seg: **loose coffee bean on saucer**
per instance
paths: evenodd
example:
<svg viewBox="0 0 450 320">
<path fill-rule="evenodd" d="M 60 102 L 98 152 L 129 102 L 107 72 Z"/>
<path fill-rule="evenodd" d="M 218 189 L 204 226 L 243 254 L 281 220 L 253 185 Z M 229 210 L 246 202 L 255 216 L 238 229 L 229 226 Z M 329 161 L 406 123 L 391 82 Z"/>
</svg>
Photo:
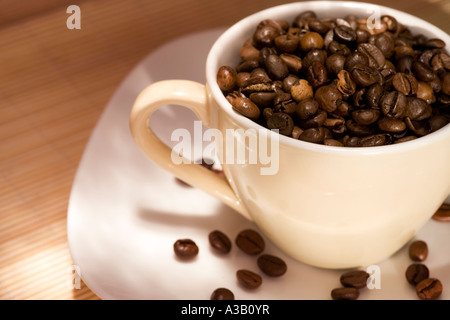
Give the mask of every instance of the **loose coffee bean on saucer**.
<svg viewBox="0 0 450 320">
<path fill-rule="evenodd" d="M 182 259 L 191 259 L 198 255 L 199 249 L 195 242 L 193 240 L 189 239 L 180 239 L 175 242 L 173 246 L 176 256 Z"/>
<path fill-rule="evenodd" d="M 423 241 L 419 240 L 412 242 L 409 247 L 409 254 L 410 258 L 414 261 L 423 261 L 427 258 L 428 254 L 428 248 L 427 244 Z"/>
<path fill-rule="evenodd" d="M 272 255 L 266 254 L 264 254 L 257 258 L 257 263 L 260 269 L 267 275 L 273 277 L 277 277 L 282 275 L 286 273 L 287 269 L 287 265 L 286 264 L 282 259 Z"/>
<path fill-rule="evenodd" d="M 341 284 L 345 287 L 362 288 L 366 286 L 367 284 L 367 280 L 370 276 L 368 273 L 362 270 L 353 270 L 355 271 L 350 271 L 345 273 L 341 275 L 340 280 Z"/>
<path fill-rule="evenodd" d="M 423 280 L 416 285 L 416 291 L 419 298 L 423 300 L 434 300 L 438 298 L 441 294 L 443 290 L 443 288 L 442 284 L 438 279 L 434 278 L 428 278 Z"/>
<path fill-rule="evenodd" d="M 210 300 L 236 300 L 232 291 L 226 288 L 216 288 L 211 295 Z"/>
<path fill-rule="evenodd" d="M 415 286 L 420 282 L 425 279 L 429 278 L 429 269 L 423 264 L 411 264 L 407 269 L 405 274 L 407 281 L 411 284 Z"/>
<path fill-rule="evenodd" d="M 238 270 L 236 274 L 238 282 L 244 287 L 248 289 L 255 289 L 261 286 L 262 282 L 262 277 L 258 274 L 249 270 L 243 269 L 239 270 Z"/>
<path fill-rule="evenodd" d="M 232 245 L 231 241 L 226 234 L 218 230 L 213 230 L 209 235 L 209 241 L 212 247 L 217 251 L 224 254 L 229 253 L 231 249 Z"/>
<path fill-rule="evenodd" d="M 331 296 L 333 300 L 356 300 L 359 296 L 359 290 L 358 288 L 350 287 L 343 287 L 339 288 L 336 288 L 331 291 Z"/>
<path fill-rule="evenodd" d="M 436 212 L 432 217 L 435 220 L 441 222 L 450 222 L 450 204 L 446 204 L 444 203 Z"/>
<path fill-rule="evenodd" d="M 259 254 L 264 250 L 265 246 L 265 242 L 261 235 L 256 231 L 251 229 L 247 229 L 240 232 L 237 236 L 235 241 L 237 246 L 244 252 L 250 255 L 255 255 Z"/>
</svg>

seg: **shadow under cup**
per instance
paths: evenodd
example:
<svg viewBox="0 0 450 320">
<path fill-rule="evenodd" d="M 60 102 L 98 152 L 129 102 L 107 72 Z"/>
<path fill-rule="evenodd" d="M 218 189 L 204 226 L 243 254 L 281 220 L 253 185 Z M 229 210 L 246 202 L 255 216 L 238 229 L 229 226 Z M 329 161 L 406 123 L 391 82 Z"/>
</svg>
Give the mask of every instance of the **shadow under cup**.
<svg viewBox="0 0 450 320">
<path fill-rule="evenodd" d="M 390 256 L 408 242 L 429 219 L 450 193 L 450 124 L 433 133 L 406 143 L 379 147 L 353 148 L 322 146 L 279 135 L 278 173 L 271 175 L 261 175 L 261 165 L 222 163 L 223 169 L 233 189 L 260 229 L 284 252 L 297 260 L 316 266 L 327 268 L 345 268 L 363 266 L 376 263 Z M 440 38 L 446 42 L 449 51 L 450 38 L 445 32 L 420 19 L 396 10 L 370 4 L 338 1 L 328 2 L 319 1 L 288 4 L 262 11 L 240 21 L 225 32 L 212 47 L 207 62 L 207 85 L 212 113 L 211 126 L 225 133 L 226 129 L 263 129 L 258 124 L 234 112 L 216 83 L 216 73 L 221 65 L 235 66 L 239 61 L 238 53 L 245 40 L 251 37 L 257 24 L 264 19 L 283 19 L 291 22 L 301 11 L 312 10 L 320 17 L 344 17 L 350 14 L 366 17 L 373 13 L 371 9 L 377 12 L 394 16 L 400 23 L 407 25 L 414 34 L 421 33 L 430 38 Z M 245 145 L 249 154 L 259 152 L 254 147 Z"/>
</svg>

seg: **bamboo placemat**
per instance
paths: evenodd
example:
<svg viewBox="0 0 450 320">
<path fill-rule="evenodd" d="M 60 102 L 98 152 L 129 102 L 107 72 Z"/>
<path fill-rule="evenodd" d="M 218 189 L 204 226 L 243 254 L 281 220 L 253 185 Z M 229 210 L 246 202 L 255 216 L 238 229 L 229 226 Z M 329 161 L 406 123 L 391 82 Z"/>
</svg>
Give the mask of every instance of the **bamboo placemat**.
<svg viewBox="0 0 450 320">
<path fill-rule="evenodd" d="M 80 288 L 73 289 L 72 263 L 66 237 L 67 207 L 72 183 L 78 164 L 91 133 L 109 99 L 130 70 L 147 55 L 161 44 L 188 33 L 220 26 L 228 26 L 249 14 L 267 7 L 291 1 L 257 0 L 246 1 L 236 0 L 167 0 L 163 1 L 121 0 L 70 1 L 81 8 L 81 30 L 67 30 L 67 5 L 55 0 L 36 1 L 30 0 L 0 0 L 0 299 L 100 299 L 82 282 Z M 450 2 L 442 0 L 406 0 L 393 3 L 384 0 L 377 2 L 414 14 L 431 22 L 449 33 L 450 27 Z"/>
</svg>

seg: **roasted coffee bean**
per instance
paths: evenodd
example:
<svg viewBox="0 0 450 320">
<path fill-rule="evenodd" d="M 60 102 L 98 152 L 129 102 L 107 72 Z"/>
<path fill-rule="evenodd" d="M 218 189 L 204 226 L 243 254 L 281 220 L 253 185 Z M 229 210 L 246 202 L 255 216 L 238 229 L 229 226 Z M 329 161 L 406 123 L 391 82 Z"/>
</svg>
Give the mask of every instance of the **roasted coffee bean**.
<svg viewBox="0 0 450 320">
<path fill-rule="evenodd" d="M 333 300 L 356 300 L 359 296 L 359 290 L 358 288 L 348 287 L 344 287 L 340 288 L 336 288 L 331 291 L 331 296 Z"/>
<path fill-rule="evenodd" d="M 301 134 L 303 133 L 303 129 L 299 128 L 301 127 L 296 126 L 295 125 L 291 134 L 291 137 L 295 139 L 298 139 Z"/>
<path fill-rule="evenodd" d="M 274 106 L 274 110 L 275 114 L 280 112 L 285 113 L 291 116 L 295 113 L 297 105 L 297 103 L 292 99 L 290 94 L 286 93 L 283 92 L 278 94 L 273 101 Z"/>
<path fill-rule="evenodd" d="M 369 87 L 366 91 L 366 99 L 367 103 L 371 108 L 375 108 L 376 109 L 380 108 L 380 103 L 384 93 L 384 89 L 380 84 L 376 83 Z"/>
<path fill-rule="evenodd" d="M 432 39 L 427 39 L 424 44 L 425 47 L 434 49 L 437 48 L 443 48 L 445 47 L 445 43 L 443 40 L 434 38 Z"/>
<path fill-rule="evenodd" d="M 289 71 L 290 72 L 295 74 L 300 72 L 302 68 L 302 65 L 301 58 L 293 54 L 284 53 L 280 55 L 281 60 L 285 63 Z"/>
<path fill-rule="evenodd" d="M 376 122 L 379 119 L 380 115 L 380 110 L 374 109 L 362 109 L 360 110 L 356 110 L 352 112 L 352 116 L 353 120 L 359 124 L 364 125 L 369 125 Z"/>
<path fill-rule="evenodd" d="M 331 146 L 340 147 L 344 147 L 344 144 L 341 142 L 337 140 L 333 139 L 324 139 L 324 145 Z"/>
<path fill-rule="evenodd" d="M 353 136 L 361 137 L 368 136 L 374 134 L 374 127 L 370 126 L 359 124 L 353 120 L 351 119 L 350 119 L 346 121 L 346 127 L 350 134 L 355 135 Z"/>
<path fill-rule="evenodd" d="M 329 30 L 331 25 L 320 20 L 316 19 L 310 19 L 308 25 L 310 30 L 322 34 L 324 34 Z"/>
<path fill-rule="evenodd" d="M 370 34 L 367 30 L 361 29 L 359 29 L 359 28 L 355 30 L 356 34 L 357 40 L 356 40 L 358 44 L 360 43 L 364 43 L 368 41 Z"/>
<path fill-rule="evenodd" d="M 360 88 L 362 89 L 357 90 L 353 96 L 352 99 L 353 106 L 354 108 L 358 108 L 360 109 L 366 106 L 366 89 L 364 88 Z"/>
<path fill-rule="evenodd" d="M 321 143 L 324 141 L 325 137 L 325 129 L 322 127 L 319 127 L 315 128 L 309 128 L 303 131 L 300 135 L 298 139 L 304 141 L 315 143 Z"/>
<path fill-rule="evenodd" d="M 315 19 L 317 19 L 317 17 L 314 11 L 309 10 L 301 13 L 296 16 L 292 24 L 295 27 L 303 28 L 309 25 L 309 21 Z"/>
<path fill-rule="evenodd" d="M 332 87 L 332 86 L 327 85 L 321 87 L 316 90 L 314 97 L 317 102 L 318 102 L 320 107 L 324 110 L 328 112 L 332 112 L 336 110 L 338 102 L 342 100 L 342 94 L 337 89 Z"/>
<path fill-rule="evenodd" d="M 409 257 L 414 261 L 425 261 L 428 255 L 428 247 L 426 243 L 426 242 L 419 240 L 412 242 L 409 247 Z"/>
<path fill-rule="evenodd" d="M 435 220 L 441 222 L 450 222 L 450 204 L 443 203 L 440 208 L 436 211 L 432 217 Z"/>
<path fill-rule="evenodd" d="M 395 33 L 396 32 L 398 27 L 398 23 L 396 19 L 392 16 L 388 15 L 382 15 L 381 18 L 381 23 L 385 24 L 387 28 L 387 32 L 388 31 Z"/>
<path fill-rule="evenodd" d="M 414 61 L 412 65 L 413 67 L 414 72 L 419 79 L 426 82 L 431 81 L 435 78 L 436 78 L 436 75 L 430 67 L 423 63 L 418 61 Z"/>
<path fill-rule="evenodd" d="M 446 71 L 450 71 L 450 56 L 443 52 L 441 52 L 434 55 L 431 60 L 431 66 L 433 71 L 437 73 L 445 72 Z"/>
<path fill-rule="evenodd" d="M 385 57 L 383 53 L 378 47 L 373 44 L 369 43 L 362 43 L 358 45 L 357 50 L 367 56 L 369 60 L 369 67 L 380 69 L 385 65 Z"/>
<path fill-rule="evenodd" d="M 263 111 L 263 116 L 266 121 L 271 117 L 273 116 L 273 112 L 274 113 L 272 108 L 264 108 Z"/>
<path fill-rule="evenodd" d="M 391 133 L 400 133 L 405 131 L 406 129 L 406 125 L 404 121 L 400 119 L 396 118 L 388 117 L 382 117 L 382 118 L 378 120 L 378 128 L 383 131 Z"/>
<path fill-rule="evenodd" d="M 258 60 L 243 60 L 243 61 L 239 63 L 236 67 L 236 72 L 250 72 L 254 69 L 259 67 L 259 63 Z"/>
<path fill-rule="evenodd" d="M 416 285 L 416 291 L 419 298 L 423 300 L 434 300 L 436 299 L 442 294 L 443 288 L 442 284 L 438 279 L 434 278 L 429 278 L 423 280 Z"/>
<path fill-rule="evenodd" d="M 394 141 L 393 143 L 395 144 L 411 141 L 417 139 L 417 137 L 415 136 L 406 136 L 401 138 L 400 138 Z"/>
<path fill-rule="evenodd" d="M 362 270 L 353 270 L 355 271 L 350 271 L 345 273 L 341 275 L 340 280 L 341 284 L 345 287 L 361 288 L 365 287 L 367 283 L 367 279 L 368 279 L 370 275 L 366 272 Z"/>
<path fill-rule="evenodd" d="M 240 50 L 239 55 L 241 59 L 245 61 L 252 60 L 258 60 L 259 58 L 259 54 L 260 54 L 259 50 L 252 45 L 244 45 Z"/>
<path fill-rule="evenodd" d="M 259 118 L 260 112 L 259 108 L 249 99 L 241 97 L 237 97 L 239 98 L 234 99 L 232 103 L 232 106 L 234 110 L 247 117 L 252 119 L 256 119 Z"/>
<path fill-rule="evenodd" d="M 369 86 L 377 82 L 377 79 L 376 74 L 373 68 L 359 64 L 355 66 L 354 66 L 350 73 L 356 84 L 360 86 L 365 87 Z"/>
<path fill-rule="evenodd" d="M 313 88 L 313 89 L 323 85 L 328 81 L 327 71 L 324 65 L 316 61 L 315 60 L 307 70 L 307 79 Z"/>
<path fill-rule="evenodd" d="M 424 136 L 430 133 L 431 131 L 429 124 L 427 121 L 416 121 L 412 120 L 408 117 L 405 117 L 404 120 L 408 129 L 415 135 L 419 137 Z"/>
<path fill-rule="evenodd" d="M 347 44 L 351 44 L 355 42 L 356 42 L 357 38 L 356 33 L 351 27 L 343 25 L 339 25 L 334 28 L 334 39 L 337 41 Z"/>
<path fill-rule="evenodd" d="M 398 60 L 396 67 L 396 70 L 399 72 L 409 74 L 413 73 L 413 66 L 414 58 L 411 56 L 405 56 Z"/>
<path fill-rule="evenodd" d="M 441 88 L 442 92 L 446 95 L 450 95 L 450 72 L 448 72 L 441 76 L 442 90 Z"/>
<path fill-rule="evenodd" d="M 296 75 L 290 74 L 285 78 L 283 79 L 282 88 L 285 92 L 291 92 L 291 88 L 294 84 L 299 82 L 299 78 Z"/>
<path fill-rule="evenodd" d="M 344 55 L 340 54 L 333 54 L 328 57 L 326 61 L 326 65 L 327 71 L 331 74 L 337 74 L 342 70 L 344 69 L 345 57 Z"/>
<path fill-rule="evenodd" d="M 350 72 L 352 71 L 355 66 L 359 65 L 368 66 L 369 64 L 369 58 L 363 53 L 356 51 L 346 57 L 344 65 L 344 69 Z"/>
<path fill-rule="evenodd" d="M 173 248 L 176 255 L 178 257 L 182 259 L 191 259 L 197 256 L 199 251 L 198 247 L 194 241 L 190 239 L 179 239 L 174 243 Z"/>
<path fill-rule="evenodd" d="M 306 71 L 314 61 L 320 62 L 318 63 L 324 64 L 326 63 L 327 55 L 326 50 L 312 49 L 305 56 L 302 60 L 303 67 Z"/>
<path fill-rule="evenodd" d="M 303 51 L 309 51 L 313 49 L 322 49 L 322 48 L 324 44 L 324 40 L 322 36 L 319 33 L 315 32 L 307 32 L 301 37 L 300 42 L 300 49 Z"/>
<path fill-rule="evenodd" d="M 429 278 L 429 269 L 423 264 L 411 264 L 407 269 L 405 273 L 406 278 L 409 283 L 415 286 L 420 282 L 425 279 Z"/>
<path fill-rule="evenodd" d="M 407 107 L 407 103 L 406 96 L 402 93 L 396 91 L 392 91 L 385 94 L 381 99 L 380 108 L 383 114 L 389 117 L 399 118 L 403 117 Z"/>
<path fill-rule="evenodd" d="M 344 101 L 338 101 L 337 103 L 337 107 L 333 114 L 342 117 L 348 117 L 351 115 L 351 111 L 354 109 L 352 107 L 348 102 Z"/>
<path fill-rule="evenodd" d="M 442 128 L 447 125 L 450 121 L 450 119 L 443 115 L 435 115 L 428 119 L 428 121 L 430 129 L 430 133 L 433 132 L 434 132 Z"/>
<path fill-rule="evenodd" d="M 414 75 L 410 74 L 400 73 L 398 73 L 394 75 L 392 82 L 393 87 L 399 92 L 400 92 L 407 96 L 410 95 L 414 95 L 417 93 L 418 87 L 418 83 Z"/>
<path fill-rule="evenodd" d="M 231 67 L 227 66 L 223 66 L 219 68 L 217 75 L 217 82 L 219 86 L 222 91 L 227 92 L 233 91 L 236 85 L 237 78 L 237 74 L 235 70 Z"/>
<path fill-rule="evenodd" d="M 287 114 L 283 112 L 275 112 L 271 117 L 267 119 L 267 127 L 272 130 L 274 129 L 278 129 L 280 134 L 288 136 L 290 136 L 292 132 L 294 126 L 294 122 L 292 118 Z"/>
<path fill-rule="evenodd" d="M 250 100 L 255 103 L 258 107 L 262 108 L 269 107 L 273 105 L 273 102 L 276 96 L 276 92 L 254 92 L 249 95 Z"/>
<path fill-rule="evenodd" d="M 433 90 L 429 84 L 425 82 L 421 81 L 418 81 L 416 96 L 416 97 L 421 99 L 430 104 L 434 103 L 436 101 L 436 97 Z"/>
<path fill-rule="evenodd" d="M 377 47 L 383 54 L 386 59 L 387 59 L 391 58 L 394 54 L 395 53 L 394 49 L 395 45 L 393 38 L 393 37 L 386 33 L 382 33 L 384 34 L 380 34 L 375 37 L 375 41 L 374 43 Z"/>
<path fill-rule="evenodd" d="M 291 34 L 282 34 L 274 39 L 276 48 L 282 52 L 288 53 L 292 53 L 295 52 L 299 45 L 300 39 L 299 37 Z"/>
<path fill-rule="evenodd" d="M 210 300 L 236 300 L 232 291 L 226 288 L 216 288 L 211 295 Z"/>
<path fill-rule="evenodd" d="M 389 134 L 372 134 L 374 135 L 364 136 L 366 137 L 361 137 L 359 141 L 359 146 L 362 147 L 370 147 L 381 146 L 391 144 L 393 139 L 391 135 Z"/>
<path fill-rule="evenodd" d="M 432 107 L 427 103 L 423 100 L 415 97 L 407 97 L 407 102 L 405 111 L 404 116 L 409 118 L 412 120 L 421 120 L 428 119 L 432 114 Z"/>
<path fill-rule="evenodd" d="M 317 112 L 319 108 L 319 103 L 315 100 L 311 98 L 308 98 L 301 101 L 297 104 L 296 112 L 296 116 L 301 120 L 305 120 L 309 118 Z"/>
<path fill-rule="evenodd" d="M 275 38 L 279 36 L 281 32 L 279 26 L 278 28 L 273 24 L 267 24 L 257 28 L 253 36 L 254 43 L 257 48 L 268 47 L 272 47 L 274 46 Z"/>
<path fill-rule="evenodd" d="M 338 79 L 337 88 L 341 93 L 347 95 L 351 95 L 355 93 L 356 89 L 356 84 L 352 79 L 348 71 L 344 70 L 341 70 L 337 75 Z"/>
<path fill-rule="evenodd" d="M 249 270 L 243 269 L 239 269 L 236 274 L 238 282 L 244 287 L 248 289 L 255 289 L 261 286 L 262 282 L 262 277 L 258 274 Z"/>
<path fill-rule="evenodd" d="M 244 252 L 250 255 L 258 255 L 264 250 L 265 246 L 265 241 L 257 231 L 250 229 L 245 229 L 238 234 L 235 241 L 237 246 Z"/>
<path fill-rule="evenodd" d="M 327 50 L 330 56 L 331 55 L 336 54 L 340 54 L 344 56 L 349 56 L 351 53 L 351 51 L 347 45 L 346 47 L 346 45 L 333 40 L 329 44 Z"/>
<path fill-rule="evenodd" d="M 286 264 L 281 258 L 271 255 L 267 254 L 262 254 L 264 255 L 259 256 L 257 260 L 257 264 L 261 270 L 262 271 L 267 275 L 273 277 L 277 277 L 282 275 L 286 273 L 287 269 L 287 265 Z"/>
<path fill-rule="evenodd" d="M 301 79 L 300 79 L 298 83 L 296 83 L 291 86 L 291 90 L 290 92 L 292 97 L 295 101 L 299 102 L 305 99 L 312 98 L 313 96 L 313 89 L 307 80 Z"/>
<path fill-rule="evenodd" d="M 265 60 L 265 65 L 267 69 L 268 74 L 272 80 L 279 80 L 284 78 L 285 77 L 289 74 L 289 70 L 285 62 L 278 55 L 270 54 Z"/>
<path fill-rule="evenodd" d="M 230 252 L 232 245 L 232 244 L 230 240 L 227 235 L 222 232 L 218 230 L 213 230 L 215 231 L 210 232 L 208 238 L 211 246 L 217 251 L 225 254 Z"/>
</svg>

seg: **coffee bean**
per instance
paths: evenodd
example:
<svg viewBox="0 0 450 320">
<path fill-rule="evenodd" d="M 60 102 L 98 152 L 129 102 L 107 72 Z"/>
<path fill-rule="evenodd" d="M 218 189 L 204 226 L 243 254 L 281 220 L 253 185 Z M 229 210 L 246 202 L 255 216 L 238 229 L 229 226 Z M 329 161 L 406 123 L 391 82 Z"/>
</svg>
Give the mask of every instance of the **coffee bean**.
<svg viewBox="0 0 450 320">
<path fill-rule="evenodd" d="M 390 34 L 382 33 L 384 34 L 380 34 L 375 37 L 375 41 L 374 43 L 377 47 L 383 54 L 386 59 L 388 59 L 392 57 L 395 51 L 394 50 L 395 44 L 392 36 L 388 35 Z"/>
<path fill-rule="evenodd" d="M 423 63 L 418 61 L 414 61 L 412 65 L 415 73 L 420 80 L 425 81 L 430 81 L 437 77 L 436 76 L 436 75 L 430 67 Z"/>
<path fill-rule="evenodd" d="M 316 88 L 325 84 L 328 80 L 327 71 L 324 65 L 316 61 L 315 60 L 307 70 L 307 79 L 313 88 Z"/>
<path fill-rule="evenodd" d="M 343 44 L 333 40 L 329 44 L 327 50 L 329 54 L 329 55 L 338 54 L 345 56 L 347 56 L 351 54 L 351 51 L 347 45 Z"/>
<path fill-rule="evenodd" d="M 436 99 L 434 92 L 430 85 L 427 83 L 422 81 L 418 81 L 416 96 L 416 97 L 421 99 L 430 104 L 435 103 Z"/>
<path fill-rule="evenodd" d="M 405 95 L 415 95 L 417 92 L 418 87 L 418 83 L 416 79 L 412 74 L 398 73 L 394 75 L 392 82 L 393 87 L 399 92 L 403 93 Z"/>
<path fill-rule="evenodd" d="M 407 102 L 405 111 L 404 116 L 409 118 L 412 120 L 423 120 L 428 118 L 431 117 L 432 113 L 432 107 L 427 103 L 423 100 L 415 97 L 407 97 Z"/>
<path fill-rule="evenodd" d="M 353 271 L 349 271 L 341 275 L 340 280 L 341 284 L 345 287 L 362 288 L 366 286 L 367 282 L 367 280 L 370 276 L 368 273 L 362 270 L 355 270 Z"/>
<path fill-rule="evenodd" d="M 235 99 L 234 98 L 232 105 L 233 109 L 243 115 L 247 117 L 252 119 L 256 119 L 259 118 L 260 112 L 259 108 L 249 99 L 247 98 L 239 97 Z"/>
<path fill-rule="evenodd" d="M 423 280 L 416 285 L 416 291 L 419 298 L 423 300 L 434 300 L 438 298 L 441 294 L 443 290 L 443 288 L 442 284 L 438 279 L 434 278 L 429 278 Z"/>
<path fill-rule="evenodd" d="M 257 263 L 259 267 L 263 272 L 269 276 L 273 277 L 277 277 L 282 275 L 286 273 L 287 269 L 287 265 L 286 264 L 281 258 L 271 255 L 267 254 L 262 254 L 264 255 L 259 256 L 257 260 Z"/>
<path fill-rule="evenodd" d="M 313 49 L 322 49 L 322 48 L 324 44 L 324 40 L 320 34 L 316 32 L 307 32 L 301 37 L 300 42 L 300 49 L 303 51 L 309 51 Z"/>
<path fill-rule="evenodd" d="M 307 80 L 301 79 L 298 83 L 291 86 L 291 95 L 294 100 L 298 102 L 304 99 L 311 98 L 313 97 L 313 89 Z"/>
<path fill-rule="evenodd" d="M 365 87 L 369 86 L 377 82 L 377 79 L 376 74 L 373 68 L 359 64 L 355 66 L 354 66 L 350 73 L 356 84 L 360 86 Z"/>
<path fill-rule="evenodd" d="M 426 242 L 419 240 L 412 242 L 409 247 L 409 257 L 414 261 L 425 261 L 428 255 L 428 247 L 426 243 Z"/>
<path fill-rule="evenodd" d="M 391 133 L 397 133 L 404 132 L 406 129 L 406 125 L 404 121 L 400 119 L 396 118 L 388 117 L 382 117 L 378 122 L 378 128 L 383 131 Z"/>
<path fill-rule="evenodd" d="M 261 286 L 262 282 L 262 277 L 258 274 L 249 270 L 243 269 L 239 269 L 236 274 L 238 282 L 244 287 L 248 289 L 255 289 Z"/>
<path fill-rule="evenodd" d="M 304 141 L 315 143 L 321 143 L 324 141 L 325 137 L 325 128 L 321 127 L 317 127 L 313 128 L 309 128 L 303 131 L 300 135 L 298 139 Z"/>
<path fill-rule="evenodd" d="M 296 116 L 301 120 L 305 120 L 309 118 L 317 112 L 319 108 L 319 105 L 317 101 L 311 98 L 307 98 L 309 99 L 304 99 L 297 104 L 296 112 Z"/>
<path fill-rule="evenodd" d="M 276 97 L 276 93 L 274 92 L 254 92 L 249 95 L 250 100 L 256 104 L 259 108 L 263 108 L 272 106 L 273 105 L 273 101 Z"/>
<path fill-rule="evenodd" d="M 359 124 L 350 118 L 349 120 L 347 120 L 345 125 L 346 125 L 348 132 L 353 135 L 359 137 L 363 137 L 371 135 L 375 134 L 374 133 L 374 127 L 370 126 Z"/>
<path fill-rule="evenodd" d="M 227 235 L 222 232 L 218 230 L 215 230 L 209 233 L 209 241 L 212 247 L 217 251 L 225 254 L 230 252 L 232 245 L 230 240 Z"/>
<path fill-rule="evenodd" d="M 285 53 L 284 53 L 279 56 L 281 60 L 285 63 L 289 71 L 290 72 L 296 74 L 300 72 L 302 68 L 302 63 L 301 58 L 293 54 Z"/>
<path fill-rule="evenodd" d="M 389 134 L 372 134 L 374 135 L 364 136 L 366 137 L 361 137 L 358 143 L 360 147 L 370 147 L 381 146 L 391 144 L 393 139 L 391 135 Z"/>
<path fill-rule="evenodd" d="M 291 53 L 295 52 L 299 45 L 300 39 L 299 37 L 291 34 L 282 34 L 274 39 L 275 43 L 275 46 L 282 52 L 287 53 Z"/>
<path fill-rule="evenodd" d="M 427 267 L 423 264 L 411 264 L 407 269 L 405 273 L 406 278 L 409 283 L 415 286 L 420 282 L 425 279 L 429 278 L 429 271 Z"/>
<path fill-rule="evenodd" d="M 375 109 L 379 108 L 381 100 L 384 94 L 384 89 L 380 84 L 376 83 L 372 85 L 366 90 L 366 99 L 367 103 L 370 107 Z"/>
<path fill-rule="evenodd" d="M 211 295 L 210 300 L 236 300 L 232 291 L 226 288 L 216 288 Z"/>
<path fill-rule="evenodd" d="M 397 91 L 392 91 L 386 94 L 381 98 L 380 108 L 383 114 L 389 117 L 399 118 L 403 117 L 406 110 L 407 102 L 406 98 L 404 94 Z"/>
<path fill-rule="evenodd" d="M 275 38 L 279 36 L 281 32 L 280 28 L 276 26 L 273 24 L 266 24 L 261 26 L 255 31 L 255 32 L 253 36 L 254 43 L 257 48 L 268 47 L 273 47 L 274 45 Z"/>
<path fill-rule="evenodd" d="M 356 41 L 357 37 L 355 32 L 351 27 L 343 25 L 339 25 L 334 28 L 334 38 L 335 40 L 343 43 L 350 44 Z"/>
<path fill-rule="evenodd" d="M 331 291 L 331 296 L 333 300 L 356 300 L 359 296 L 359 290 L 358 288 L 348 287 L 345 287 L 341 288 L 336 288 Z"/>
<path fill-rule="evenodd" d="M 380 69 L 385 65 L 385 57 L 383 53 L 378 47 L 373 44 L 369 43 L 362 43 L 358 45 L 357 50 L 362 53 L 366 54 L 369 60 L 369 67 Z"/>
<path fill-rule="evenodd" d="M 294 126 L 294 122 L 292 118 L 287 114 L 282 112 L 275 112 L 271 117 L 267 119 L 267 127 L 272 130 L 275 129 L 279 130 L 280 134 L 288 136 L 291 135 Z"/>
<path fill-rule="evenodd" d="M 365 125 L 369 125 L 376 122 L 380 116 L 380 111 L 376 109 L 363 109 L 361 110 L 357 110 L 352 112 L 352 117 L 358 124 Z"/>
<path fill-rule="evenodd" d="M 307 70 L 311 64 L 315 61 L 320 62 L 318 63 L 324 64 L 326 63 L 327 55 L 326 50 L 312 49 L 305 56 L 302 60 L 303 67 Z"/>
<path fill-rule="evenodd" d="M 446 203 L 442 204 L 440 208 L 436 211 L 432 217 L 434 220 L 442 222 L 450 222 L 450 204 L 444 204 Z"/>
<path fill-rule="evenodd" d="M 264 250 L 265 246 L 265 242 L 261 235 L 257 231 L 250 229 L 245 229 L 238 234 L 235 241 L 237 246 L 245 253 L 251 255 L 258 255 Z"/>
<path fill-rule="evenodd" d="M 331 74 L 337 74 L 342 70 L 344 69 L 345 59 L 346 59 L 344 55 L 335 53 L 326 58 L 326 65 L 327 71 Z"/>
<path fill-rule="evenodd" d="M 268 74 L 272 80 L 278 80 L 282 79 L 290 73 L 286 64 L 278 55 L 272 54 L 265 59 L 265 65 L 267 69 Z"/>
<path fill-rule="evenodd" d="M 178 257 L 182 259 L 191 259 L 198 255 L 199 249 L 195 242 L 193 240 L 189 239 L 179 239 L 174 243 L 173 248 L 176 255 Z"/>
<path fill-rule="evenodd" d="M 337 89 L 332 87 L 333 86 L 326 85 L 328 86 L 323 86 L 317 89 L 315 93 L 314 97 L 317 101 L 322 109 L 328 112 L 332 112 L 336 110 L 337 108 L 338 101 L 342 100 L 343 99 L 342 95 Z"/>
<path fill-rule="evenodd" d="M 369 64 L 369 58 L 363 53 L 356 51 L 346 57 L 344 65 L 344 69 L 350 72 L 352 71 L 355 66 L 359 65 L 368 66 Z"/>
<path fill-rule="evenodd" d="M 232 68 L 228 66 L 223 66 L 219 68 L 217 75 L 217 82 L 221 90 L 225 92 L 229 92 L 233 90 L 235 88 L 236 84 L 237 75 L 236 71 Z"/>
<path fill-rule="evenodd" d="M 345 70 L 341 70 L 337 75 L 338 79 L 337 88 L 341 93 L 347 95 L 351 95 L 355 93 L 356 89 L 356 84 L 352 79 L 350 76 L 349 72 Z"/>
<path fill-rule="evenodd" d="M 441 76 L 442 90 L 441 88 L 443 94 L 447 95 L 450 95 L 450 72 L 447 72 Z"/>
</svg>

